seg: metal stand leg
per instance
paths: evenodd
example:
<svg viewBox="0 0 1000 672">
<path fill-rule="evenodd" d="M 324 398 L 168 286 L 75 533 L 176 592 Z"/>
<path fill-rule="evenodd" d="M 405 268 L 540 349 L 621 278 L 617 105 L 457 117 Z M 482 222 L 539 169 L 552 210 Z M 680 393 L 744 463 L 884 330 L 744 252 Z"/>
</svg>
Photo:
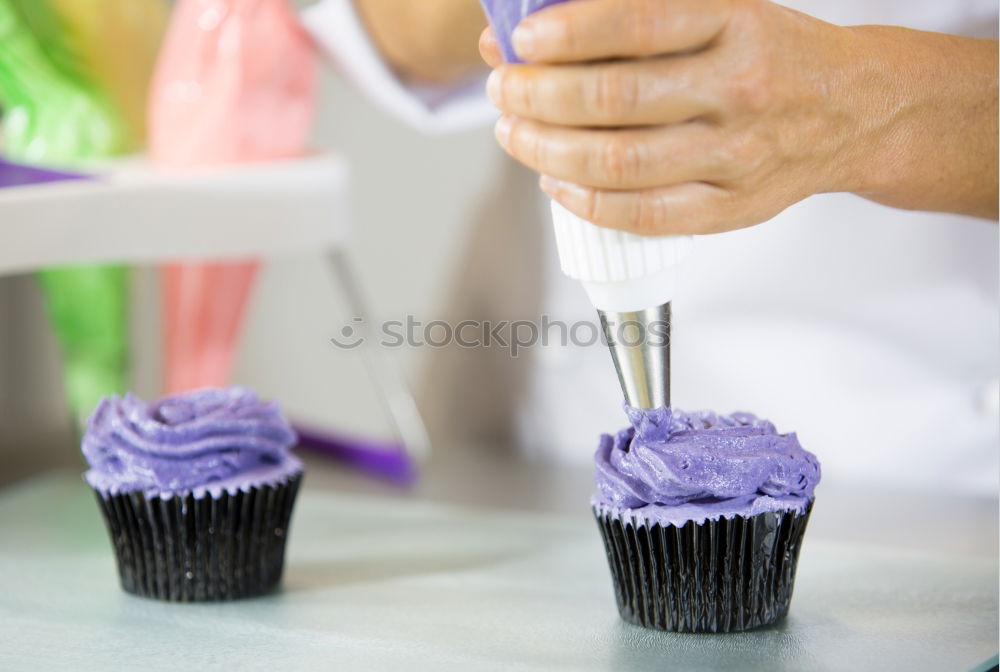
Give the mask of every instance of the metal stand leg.
<svg viewBox="0 0 1000 672">
<path fill-rule="evenodd" d="M 424 421 L 420 414 L 414 397 L 396 360 L 377 342 L 371 326 L 372 315 L 361 293 L 358 280 L 345 251 L 339 248 L 329 252 L 328 259 L 332 274 L 347 303 L 352 316 L 360 319 L 358 327 L 362 341 L 357 350 L 360 354 L 396 436 L 412 458 L 422 461 L 429 455 L 430 445 Z"/>
</svg>

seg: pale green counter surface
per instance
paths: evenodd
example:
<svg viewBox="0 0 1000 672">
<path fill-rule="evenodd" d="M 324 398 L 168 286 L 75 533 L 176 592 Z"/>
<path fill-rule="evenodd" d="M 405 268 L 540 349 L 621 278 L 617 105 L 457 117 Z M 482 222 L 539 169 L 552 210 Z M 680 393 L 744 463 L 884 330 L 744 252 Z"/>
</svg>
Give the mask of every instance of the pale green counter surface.
<svg viewBox="0 0 1000 672">
<path fill-rule="evenodd" d="M 790 616 L 777 627 L 732 635 L 682 635 L 647 631 L 618 620 L 599 535 L 586 509 L 575 515 L 516 512 L 357 494 L 335 494 L 307 481 L 293 520 L 283 590 L 268 597 L 232 603 L 168 604 L 132 597 L 119 591 L 110 547 L 92 494 L 77 475 L 59 472 L 0 490 L 0 670 L 393 670 L 539 670 L 751 670 L 813 672 L 832 670 L 977 670 L 997 652 L 997 562 L 995 556 L 954 553 L 944 547 L 937 553 L 806 537 Z"/>
</svg>

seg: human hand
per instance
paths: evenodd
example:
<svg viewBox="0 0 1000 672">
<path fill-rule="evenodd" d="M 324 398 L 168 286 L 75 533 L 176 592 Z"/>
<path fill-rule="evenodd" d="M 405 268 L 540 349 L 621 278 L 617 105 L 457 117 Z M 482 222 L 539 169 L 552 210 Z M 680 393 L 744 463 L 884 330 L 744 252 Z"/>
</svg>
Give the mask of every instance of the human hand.
<svg viewBox="0 0 1000 672">
<path fill-rule="evenodd" d="M 522 21 L 512 38 L 525 65 L 503 65 L 492 33 L 488 29 L 481 38 L 481 53 L 495 70 L 488 83 L 489 96 L 504 114 L 495 127 L 498 141 L 511 156 L 542 174 L 542 189 L 575 214 L 603 226 L 645 234 L 713 233 L 750 226 L 767 220 L 799 200 L 818 192 L 849 191 L 903 207 L 964 211 L 946 201 L 922 203 L 938 180 L 933 175 L 909 176 L 905 171 L 930 173 L 923 165 L 936 157 L 934 147 L 911 151 L 909 135 L 933 137 L 937 117 L 907 127 L 905 110 L 919 107 L 906 97 L 920 88 L 900 73 L 917 72 L 920 53 L 937 54 L 954 49 L 933 34 L 892 28 L 881 34 L 835 26 L 764 0 L 576 0 L 544 9 Z M 890 194 L 892 182 L 910 178 L 912 195 Z M 929 36 L 922 44 L 910 35 Z"/>
</svg>

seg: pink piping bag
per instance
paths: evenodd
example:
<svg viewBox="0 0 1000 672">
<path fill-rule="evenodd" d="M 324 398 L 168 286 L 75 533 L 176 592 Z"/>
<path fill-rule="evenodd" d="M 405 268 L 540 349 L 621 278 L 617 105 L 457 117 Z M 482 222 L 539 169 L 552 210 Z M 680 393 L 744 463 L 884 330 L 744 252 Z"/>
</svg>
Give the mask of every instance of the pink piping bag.
<svg viewBox="0 0 1000 672">
<path fill-rule="evenodd" d="M 163 266 L 160 273 L 163 284 L 164 316 L 167 321 L 165 348 L 167 365 L 165 383 L 168 394 L 208 386 L 223 386 L 229 381 L 241 324 L 258 266 L 256 261 L 224 263 L 176 263 Z"/>
<path fill-rule="evenodd" d="M 316 57 L 311 43 L 286 0 L 179 0 L 174 11 L 155 71 L 149 106 L 150 159 L 166 170 L 188 170 L 236 163 L 282 159 L 301 155 L 306 152 L 316 105 Z M 258 264 L 254 259 L 235 262 L 200 263 L 180 262 L 165 266 L 162 273 L 164 297 L 165 385 L 167 394 L 199 387 L 228 385 L 243 318 Z"/>
</svg>

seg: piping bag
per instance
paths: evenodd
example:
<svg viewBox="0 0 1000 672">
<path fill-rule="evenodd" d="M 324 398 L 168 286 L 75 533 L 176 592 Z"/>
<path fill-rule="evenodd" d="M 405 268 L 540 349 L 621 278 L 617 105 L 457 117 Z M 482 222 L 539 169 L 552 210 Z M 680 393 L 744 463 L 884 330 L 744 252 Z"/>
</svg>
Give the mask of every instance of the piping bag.
<svg viewBox="0 0 1000 672">
<path fill-rule="evenodd" d="M 60 18 L 60 38 L 71 48 L 76 60 L 98 87 L 109 94 L 123 117 L 126 149 L 132 150 L 144 147 L 146 130 L 146 105 L 151 75 L 169 17 L 168 0 L 45 0 Z M 19 0 L 34 3 L 38 0 Z"/>
<path fill-rule="evenodd" d="M 93 73 L 66 37 L 69 33 L 67 25 L 50 0 L 0 0 L 0 105 L 4 110 L 2 147 L 9 158 L 25 163 L 62 166 L 76 164 L 93 158 L 112 156 L 128 149 L 127 134 L 119 109 L 108 95 L 97 86 Z"/>
<path fill-rule="evenodd" d="M 111 156 L 137 147 L 141 138 L 141 125 L 129 125 L 122 110 L 128 107 L 127 100 L 141 100 L 166 13 L 162 0 L 101 0 L 98 8 L 93 0 L 0 0 L 0 104 L 5 110 L 3 145 L 10 159 L 40 167 L 21 169 L 19 178 L 34 181 L 86 177 L 79 172 L 59 174 L 40 168 L 54 166 L 77 168 L 87 160 Z M 103 395 L 126 391 L 128 379 L 127 269 L 121 266 L 87 266 L 42 270 L 37 276 L 51 325 L 64 360 L 64 385 L 73 416 L 81 423 Z M 127 61 L 128 78 L 113 74 Z"/>
<path fill-rule="evenodd" d="M 181 0 L 176 4 L 156 67 L 149 103 L 150 159 L 164 170 L 189 171 L 236 163 L 285 159 L 305 154 L 316 106 L 316 59 L 311 41 L 298 24 L 286 0 Z M 168 395 L 199 387 L 228 385 L 245 310 L 259 264 L 255 259 L 232 262 L 176 262 L 161 267 L 164 298 L 165 386 Z"/>
<path fill-rule="evenodd" d="M 156 69 L 149 104 L 150 158 L 164 170 L 190 171 L 236 163 L 285 159 L 306 154 L 315 111 L 317 55 L 312 42 L 286 0 L 180 0 L 176 6 Z M 202 263 L 179 262 L 163 267 L 166 393 L 171 394 L 197 387 L 228 385 L 243 316 L 258 266 L 256 261 Z M 411 483 L 415 472 L 405 448 L 421 448 L 423 426 L 403 382 L 378 373 L 388 371 L 381 358 L 371 357 L 376 385 L 403 445 L 362 440 L 296 426 L 301 444 L 362 470 L 399 483 Z M 340 287 L 360 312 L 360 296 L 341 252 L 331 253 L 331 263 Z"/>
<path fill-rule="evenodd" d="M 675 293 L 677 265 L 692 251 L 693 240 L 686 236 L 642 236 L 599 227 L 576 216 L 557 203 L 552 202 L 552 215 L 561 268 L 566 275 L 581 282 L 598 313 L 626 401 L 633 408 L 648 409 L 670 406 L 670 345 L 671 301 Z M 521 62 L 511 44 L 512 34 L 518 23 L 528 15 L 550 6 L 572 0 L 480 0 L 499 41 L 505 60 L 511 63 Z"/>
</svg>

